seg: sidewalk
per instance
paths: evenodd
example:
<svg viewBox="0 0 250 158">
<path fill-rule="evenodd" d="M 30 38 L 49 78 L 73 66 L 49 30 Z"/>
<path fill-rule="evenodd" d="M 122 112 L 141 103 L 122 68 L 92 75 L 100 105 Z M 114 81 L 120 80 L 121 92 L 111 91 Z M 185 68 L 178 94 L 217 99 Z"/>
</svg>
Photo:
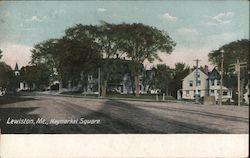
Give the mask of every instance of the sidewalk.
<svg viewBox="0 0 250 158">
<path fill-rule="evenodd" d="M 95 99 L 100 99 L 113 100 L 117 100 L 134 101 L 149 102 L 163 102 L 176 103 L 193 104 L 196 102 L 191 102 L 175 100 L 161 100 L 159 99 L 158 101 L 155 99 L 150 99 L 134 98 L 112 97 L 102 97 L 90 96 L 78 95 L 62 94 L 61 94 L 57 92 L 49 91 L 45 91 L 47 92 L 22 92 L 22 95 L 30 94 L 37 95 L 54 96 L 69 97 L 78 98 Z"/>
</svg>

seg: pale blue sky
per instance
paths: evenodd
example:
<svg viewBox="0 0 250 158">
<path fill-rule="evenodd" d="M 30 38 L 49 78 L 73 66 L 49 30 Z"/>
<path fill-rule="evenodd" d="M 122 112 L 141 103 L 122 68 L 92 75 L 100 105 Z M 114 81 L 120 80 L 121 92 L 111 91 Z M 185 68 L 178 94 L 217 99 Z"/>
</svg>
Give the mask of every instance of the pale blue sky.
<svg viewBox="0 0 250 158">
<path fill-rule="evenodd" d="M 4 52 L 4 60 L 11 65 L 16 61 L 23 65 L 27 64 L 30 54 L 29 49 L 31 49 L 35 43 L 51 38 L 59 38 L 64 34 L 64 30 L 69 27 L 79 23 L 84 24 L 98 24 L 100 19 L 112 23 L 128 22 L 127 23 L 139 22 L 159 28 L 168 32 L 169 34 L 177 43 L 175 50 L 172 55 L 162 56 L 166 64 L 173 65 L 175 61 L 182 61 L 192 65 L 193 58 L 200 58 L 205 65 L 207 62 L 207 55 L 211 50 L 216 49 L 222 45 L 235 40 L 245 38 L 249 38 L 249 2 L 246 0 L 238 1 L 236 1 L 72 1 L 40 1 L 36 2 L 32 1 L 23 1 L 19 2 L 15 1 L 4 1 L 0 2 L 0 47 Z"/>
</svg>

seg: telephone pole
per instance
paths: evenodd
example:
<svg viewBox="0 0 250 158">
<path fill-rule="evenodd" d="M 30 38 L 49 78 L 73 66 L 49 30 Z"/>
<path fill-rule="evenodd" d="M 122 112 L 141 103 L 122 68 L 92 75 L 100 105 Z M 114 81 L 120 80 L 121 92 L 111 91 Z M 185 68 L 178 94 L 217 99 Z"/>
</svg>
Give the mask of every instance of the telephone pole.
<svg viewBox="0 0 250 158">
<path fill-rule="evenodd" d="M 98 97 L 102 96 L 101 95 L 101 72 L 99 67 L 98 69 Z"/>
<path fill-rule="evenodd" d="M 221 53 L 221 70 L 220 85 L 220 92 L 219 105 L 222 105 L 222 101 L 223 97 L 221 96 L 223 96 L 223 92 L 222 88 L 223 84 L 223 69 L 224 55 L 224 51 L 222 48 Z"/>
<path fill-rule="evenodd" d="M 240 106 L 241 96 L 240 80 L 240 69 L 248 66 L 245 65 L 248 63 L 244 62 L 240 63 L 239 59 L 238 58 L 236 64 L 230 64 L 230 66 L 235 66 L 235 71 L 237 74 L 237 89 L 238 93 L 237 91 L 238 99 L 238 106 Z"/>
<path fill-rule="evenodd" d="M 239 59 L 237 59 L 237 63 L 235 68 L 237 73 L 237 78 L 238 88 L 237 86 L 238 92 L 238 106 L 240 106 L 240 94 L 241 96 L 240 89 L 240 66 Z"/>
<path fill-rule="evenodd" d="M 199 96 L 198 91 L 198 65 L 200 60 L 198 59 L 197 59 L 193 61 L 197 62 L 196 63 L 196 77 L 195 90 L 195 103 L 198 104 L 199 102 L 199 98 L 198 94 Z"/>
</svg>

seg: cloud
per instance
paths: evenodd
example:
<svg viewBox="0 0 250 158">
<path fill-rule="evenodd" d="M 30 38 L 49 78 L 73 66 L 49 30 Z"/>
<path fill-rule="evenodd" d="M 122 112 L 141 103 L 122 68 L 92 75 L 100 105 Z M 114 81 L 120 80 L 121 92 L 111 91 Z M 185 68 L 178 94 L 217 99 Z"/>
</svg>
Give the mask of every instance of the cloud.
<svg viewBox="0 0 250 158">
<path fill-rule="evenodd" d="M 108 10 L 104 8 L 103 8 L 98 8 L 97 11 L 100 12 L 104 12 Z"/>
<path fill-rule="evenodd" d="M 216 25 L 214 26 L 222 24 L 227 24 L 231 23 L 233 16 L 234 18 L 234 13 L 232 12 L 222 12 L 224 13 L 220 13 L 214 16 L 210 16 L 206 18 L 208 18 L 208 21 L 205 22 L 205 24 L 210 25 Z"/>
<path fill-rule="evenodd" d="M 172 22 L 177 21 L 178 18 L 173 16 L 168 13 L 166 13 L 162 15 L 162 19 L 166 20 L 167 21 L 171 21 Z"/>
<path fill-rule="evenodd" d="M 52 11 L 51 15 L 52 13 L 52 16 L 57 16 L 63 14 L 67 13 L 66 12 L 65 10 L 61 9 L 57 10 Z"/>
<path fill-rule="evenodd" d="M 29 19 L 25 19 L 25 21 L 32 21 L 37 22 L 41 22 L 48 17 L 45 16 L 41 17 L 37 16 L 33 16 Z"/>
<path fill-rule="evenodd" d="M 183 35 L 199 35 L 199 33 L 196 29 L 190 28 L 181 28 L 177 30 L 177 33 Z"/>
</svg>

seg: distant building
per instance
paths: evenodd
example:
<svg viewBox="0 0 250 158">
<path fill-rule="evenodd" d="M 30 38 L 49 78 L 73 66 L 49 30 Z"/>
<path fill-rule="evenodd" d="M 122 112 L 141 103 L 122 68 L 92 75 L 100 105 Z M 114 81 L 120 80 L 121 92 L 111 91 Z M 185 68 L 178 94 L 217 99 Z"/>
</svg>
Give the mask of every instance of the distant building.
<svg viewBox="0 0 250 158">
<path fill-rule="evenodd" d="M 218 71 L 215 68 L 209 73 L 208 77 L 208 81 L 209 87 L 208 92 L 209 94 L 207 95 L 211 96 L 214 96 L 216 101 L 218 100 L 220 93 L 220 79 L 221 77 Z M 222 86 L 222 100 L 225 101 L 229 100 L 229 98 L 231 102 L 232 100 L 231 101 L 232 98 L 232 89 L 230 89 L 224 86 Z"/>
<path fill-rule="evenodd" d="M 245 85 L 246 93 L 244 93 L 243 99 L 244 97 L 244 102 L 247 104 L 249 104 L 249 80 L 246 86 Z"/>
<path fill-rule="evenodd" d="M 197 86 L 199 98 L 206 96 L 214 96 L 216 101 L 218 101 L 219 96 L 220 92 L 220 75 L 218 71 L 214 68 L 211 72 L 204 72 L 199 69 L 198 70 L 198 77 Z M 183 79 L 182 84 L 182 90 L 178 91 L 178 98 L 189 99 L 195 99 L 196 81 L 196 70 L 193 71 Z M 222 87 L 223 93 L 223 98 L 222 96 L 223 101 L 227 101 L 228 100 L 232 101 L 232 90 L 224 86 Z M 182 92 L 182 96 L 180 98 L 180 91 Z"/>
<path fill-rule="evenodd" d="M 196 81 L 196 70 L 194 70 L 187 76 L 183 79 L 182 84 L 182 98 L 185 99 L 195 99 Z M 198 79 L 197 86 L 199 97 L 203 97 L 203 96 L 207 95 L 208 84 L 207 83 L 208 76 L 203 72 L 199 69 L 198 70 Z"/>
<path fill-rule="evenodd" d="M 16 78 L 18 78 L 18 86 L 17 91 L 26 90 L 28 90 L 29 89 L 28 84 L 26 81 L 21 81 L 20 75 L 20 71 L 17 63 L 16 63 L 14 71 Z"/>
</svg>

